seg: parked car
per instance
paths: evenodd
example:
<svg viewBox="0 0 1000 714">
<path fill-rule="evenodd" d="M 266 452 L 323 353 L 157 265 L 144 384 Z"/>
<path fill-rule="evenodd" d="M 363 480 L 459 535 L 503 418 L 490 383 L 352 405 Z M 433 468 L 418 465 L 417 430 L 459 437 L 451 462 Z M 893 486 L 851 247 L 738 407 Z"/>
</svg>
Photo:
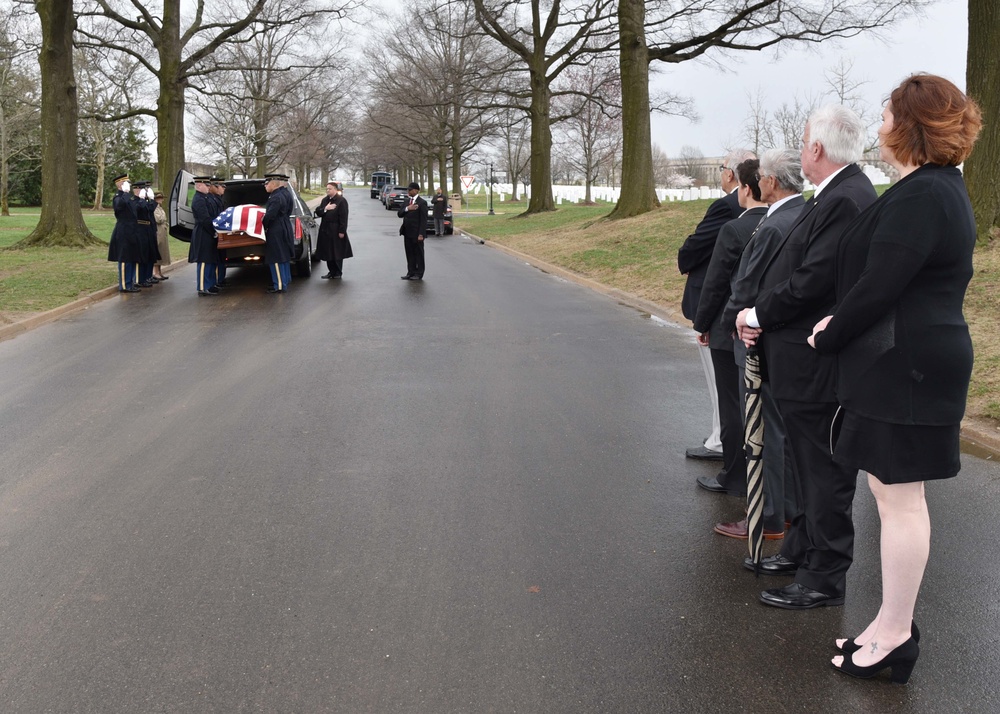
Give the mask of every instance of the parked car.
<svg viewBox="0 0 1000 714">
<path fill-rule="evenodd" d="M 386 183 L 382 188 L 379 194 L 379 200 L 384 206 L 386 202 L 386 195 L 393 187 L 391 183 Z"/>
<path fill-rule="evenodd" d="M 318 222 L 294 188 L 289 185 L 293 198 L 293 210 L 291 219 L 294 237 L 293 267 L 299 277 L 309 277 L 311 273 L 313 249 L 318 237 Z M 169 234 L 183 242 L 190 242 L 194 224 L 191 202 L 195 193 L 193 175 L 183 170 L 176 175 L 170 195 L 168 208 Z M 265 206 L 268 196 L 262 179 L 238 179 L 227 181 L 223 201 L 224 207 L 251 204 Z M 246 244 L 226 248 L 226 262 L 228 266 L 264 265 L 264 242 L 247 236 L 247 240 L 234 242 Z"/>
<path fill-rule="evenodd" d="M 387 183 L 391 185 L 393 177 L 391 173 L 387 172 L 376 171 L 371 174 L 370 184 L 371 196 L 372 199 L 380 198 L 381 191 Z"/>
<path fill-rule="evenodd" d="M 385 195 L 385 206 L 386 210 L 397 210 L 408 202 L 408 189 L 402 186 L 393 186 Z"/>
</svg>

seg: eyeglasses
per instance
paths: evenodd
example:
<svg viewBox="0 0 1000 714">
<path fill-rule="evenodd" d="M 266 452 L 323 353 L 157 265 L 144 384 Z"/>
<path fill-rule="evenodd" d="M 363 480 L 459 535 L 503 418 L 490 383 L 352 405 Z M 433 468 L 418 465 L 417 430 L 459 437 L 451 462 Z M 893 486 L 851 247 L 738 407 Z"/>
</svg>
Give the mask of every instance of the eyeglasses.
<svg viewBox="0 0 1000 714">
<path fill-rule="evenodd" d="M 720 171 L 724 171 L 730 168 L 724 165 L 722 165 L 718 167 Z"/>
<path fill-rule="evenodd" d="M 770 177 L 772 176 L 761 174 L 759 172 L 755 174 L 755 178 L 758 183 L 758 184 L 765 179 Z"/>
</svg>

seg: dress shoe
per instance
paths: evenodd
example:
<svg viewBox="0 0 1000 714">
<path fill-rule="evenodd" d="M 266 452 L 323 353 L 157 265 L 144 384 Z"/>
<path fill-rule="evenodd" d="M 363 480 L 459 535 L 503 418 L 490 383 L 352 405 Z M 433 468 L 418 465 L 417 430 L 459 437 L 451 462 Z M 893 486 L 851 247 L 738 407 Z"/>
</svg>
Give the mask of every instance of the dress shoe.
<svg viewBox="0 0 1000 714">
<path fill-rule="evenodd" d="M 287 291 L 284 289 L 277 289 L 273 287 L 266 289 L 266 293 L 270 294 L 279 293 L 284 293 Z"/>
<path fill-rule="evenodd" d="M 914 638 L 911 637 L 886 655 L 883 659 L 872 665 L 864 667 L 855 665 L 850 654 L 845 656 L 841 666 L 833 665 L 835 669 L 850 676 L 858 678 L 869 679 L 874 677 L 887 668 L 891 668 L 891 682 L 901 684 L 907 683 L 917 660 L 919 656 L 919 647 Z"/>
<path fill-rule="evenodd" d="M 844 596 L 832 596 L 811 589 L 798 583 L 794 582 L 781 588 L 769 589 L 761 592 L 759 598 L 763 604 L 784 609 L 795 610 L 803 610 L 826 606 L 841 606 L 844 602 Z"/>
<path fill-rule="evenodd" d="M 747 519 L 732 523 L 719 523 L 714 526 L 713 531 L 721 535 L 733 538 L 746 540 L 749 536 Z M 767 540 L 780 540 L 784 538 L 784 532 L 764 528 L 763 533 L 763 538 Z"/>
<path fill-rule="evenodd" d="M 342 277 L 342 273 L 338 274 L 335 274 L 330 276 L 330 279 L 341 279 Z"/>
<path fill-rule="evenodd" d="M 839 647 L 835 645 L 836 649 L 848 655 L 852 654 L 862 648 L 857 642 L 852 638 L 845 641 L 843 645 Z M 918 627 L 914 621 L 911 621 L 911 638 L 918 644 L 920 640 L 920 632 Z"/>
<path fill-rule="evenodd" d="M 158 280 L 163 281 L 168 280 L 169 278 L 169 276 L 162 275 L 160 276 L 156 276 Z"/>
<path fill-rule="evenodd" d="M 797 564 L 779 553 L 775 555 L 762 558 L 758 567 L 760 573 L 767 575 L 794 575 L 798 568 Z M 754 565 L 751 558 L 747 557 L 744 560 L 744 567 L 749 570 L 754 571 Z"/>
<path fill-rule="evenodd" d="M 332 277 L 333 277 L 331 273 L 328 272 L 327 274 L 320 276 L 322 280 L 323 279 L 329 279 Z"/>
<path fill-rule="evenodd" d="M 213 296 L 218 294 L 218 292 L 204 291 L 199 290 L 198 293 L 199 296 Z"/>
<path fill-rule="evenodd" d="M 208 287 L 208 292 L 212 293 L 213 294 L 218 294 L 221 292 L 218 287 L 214 286 L 209 288 Z"/>
<path fill-rule="evenodd" d="M 715 493 L 727 493 L 726 489 L 718 481 L 716 477 L 701 476 L 697 478 L 697 485 L 706 490 Z"/>
<path fill-rule="evenodd" d="M 150 278 L 147 282 L 148 282 L 152 284 L 156 284 L 160 282 L 159 279 L 154 276 Z"/>
<path fill-rule="evenodd" d="M 405 280 L 409 280 L 414 276 L 408 275 L 401 276 L 400 279 Z"/>
<path fill-rule="evenodd" d="M 143 282 L 138 283 L 139 287 L 143 288 L 147 288 L 152 287 L 152 283 L 147 281 Z"/>
<path fill-rule="evenodd" d="M 709 449 L 703 445 L 701 446 L 687 449 L 685 453 L 686 458 L 689 458 L 699 460 L 712 460 L 723 461 L 724 457 L 722 452 Z"/>
<path fill-rule="evenodd" d="M 133 287 L 129 288 L 119 289 L 119 292 L 128 293 L 136 293 L 141 292 L 141 289 L 136 287 Z"/>
</svg>

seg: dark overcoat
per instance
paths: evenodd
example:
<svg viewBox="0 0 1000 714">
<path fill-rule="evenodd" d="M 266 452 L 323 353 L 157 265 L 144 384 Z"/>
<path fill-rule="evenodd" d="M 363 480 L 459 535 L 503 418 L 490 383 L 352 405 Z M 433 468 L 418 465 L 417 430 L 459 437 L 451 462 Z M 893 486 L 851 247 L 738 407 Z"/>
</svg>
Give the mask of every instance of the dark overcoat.
<svg viewBox="0 0 1000 714">
<path fill-rule="evenodd" d="M 927 164 L 900 180 L 848 227 L 838 248 L 836 280 L 837 306 L 828 327 L 816 337 L 816 349 L 825 354 L 838 354 L 838 399 L 845 408 L 875 420 L 908 425 L 954 425 L 963 418 L 973 361 L 972 343 L 962 308 L 966 290 L 972 276 L 976 231 L 973 210 L 959 169 Z"/>
<path fill-rule="evenodd" d="M 293 200 L 291 192 L 286 186 L 281 186 L 270 193 L 265 208 L 265 214 L 263 218 L 263 226 L 266 238 L 265 251 L 265 259 L 268 264 L 292 262 L 294 255 L 294 234 L 291 221 L 293 206 Z"/>
<path fill-rule="evenodd" d="M 213 264 L 219 262 L 218 251 L 218 240 L 213 221 L 217 214 L 214 212 L 215 204 L 211 196 L 205 193 L 196 192 L 192 201 L 192 208 L 195 224 L 190 245 L 188 261 Z"/>
<path fill-rule="evenodd" d="M 354 256 L 348 234 L 349 207 L 346 198 L 340 195 L 324 197 L 314 214 L 321 220 L 315 254 L 318 259 L 326 261 L 342 260 Z M 336 206 L 326 211 L 326 207 L 331 204 Z M 340 234 L 345 235 L 341 240 Z"/>
<path fill-rule="evenodd" d="M 138 228 L 135 203 L 131 194 L 119 190 L 113 200 L 113 209 L 116 220 L 109 244 L 108 260 L 113 262 L 136 263 L 140 262 Z"/>
<path fill-rule="evenodd" d="M 737 191 L 733 192 L 713 202 L 693 233 L 684 242 L 678 252 L 678 268 L 681 273 L 687 275 L 682 301 L 682 315 L 693 321 L 697 312 L 702 287 L 719 233 L 724 224 L 738 217 L 744 211 L 739 205 Z"/>
</svg>

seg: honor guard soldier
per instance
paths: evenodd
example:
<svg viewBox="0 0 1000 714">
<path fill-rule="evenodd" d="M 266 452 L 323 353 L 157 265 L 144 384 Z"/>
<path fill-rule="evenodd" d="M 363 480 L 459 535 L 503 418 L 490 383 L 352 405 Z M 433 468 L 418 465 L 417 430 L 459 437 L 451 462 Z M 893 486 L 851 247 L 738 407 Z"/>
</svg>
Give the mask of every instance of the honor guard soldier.
<svg viewBox="0 0 1000 714">
<path fill-rule="evenodd" d="M 113 199 L 113 208 L 116 221 L 109 244 L 108 260 L 118 264 L 118 291 L 132 293 L 141 291 L 135 284 L 139 261 L 138 230 L 135 206 L 130 193 L 131 189 L 127 174 L 121 174 L 114 179 L 117 191 Z"/>
<path fill-rule="evenodd" d="M 150 287 L 156 282 L 160 281 L 153 279 L 153 265 L 159 259 L 159 255 L 156 243 L 156 234 L 154 213 L 156 206 L 153 197 L 154 193 L 151 188 L 151 181 L 137 181 L 132 186 L 135 205 L 138 229 L 137 233 L 140 257 L 138 275 L 138 283 L 140 287 Z"/>
<path fill-rule="evenodd" d="M 197 291 L 200 296 L 218 295 L 219 289 L 215 287 L 216 267 L 218 262 L 217 237 L 213 221 L 217 214 L 213 212 L 215 204 L 210 194 L 211 179 L 207 176 L 194 177 L 195 191 L 191 206 L 195 224 L 192 233 L 188 259 L 188 263 L 196 263 L 196 275 Z"/>
<path fill-rule="evenodd" d="M 220 176 L 213 176 L 210 191 L 211 198 L 215 200 L 213 219 L 223 212 L 225 208 L 223 196 L 225 192 L 225 178 Z M 226 273 L 226 251 L 223 249 L 219 249 L 216 276 L 216 287 L 225 287 L 226 283 L 225 279 Z"/>
<path fill-rule="evenodd" d="M 272 293 L 285 293 L 291 280 L 291 271 L 290 266 L 294 250 L 294 235 L 290 219 L 293 207 L 293 199 L 290 191 L 287 187 L 288 176 L 284 174 L 269 174 L 264 177 L 264 186 L 269 195 L 265 208 L 263 223 L 266 241 L 265 246 L 265 258 L 271 274 L 272 286 L 265 292 Z"/>
</svg>

